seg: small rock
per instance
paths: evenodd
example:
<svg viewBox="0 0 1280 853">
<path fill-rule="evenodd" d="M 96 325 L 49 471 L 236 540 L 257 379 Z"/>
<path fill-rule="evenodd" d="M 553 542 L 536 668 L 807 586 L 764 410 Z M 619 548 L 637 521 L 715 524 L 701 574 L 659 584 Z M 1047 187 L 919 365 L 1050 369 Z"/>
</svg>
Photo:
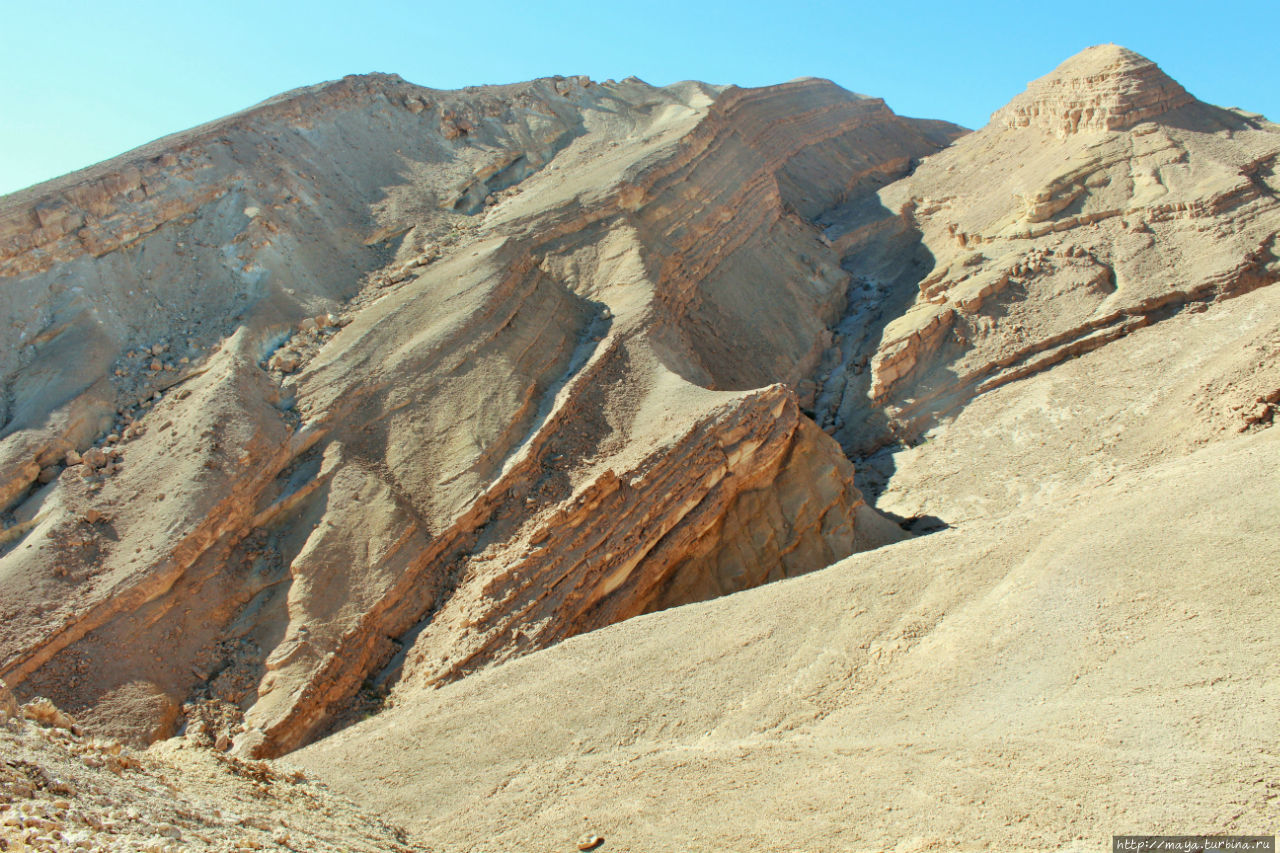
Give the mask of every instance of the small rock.
<svg viewBox="0 0 1280 853">
<path fill-rule="evenodd" d="M 75 449 L 67 451 L 64 460 L 65 465 L 69 467 L 81 464 L 82 460 L 81 456 Z"/>
<path fill-rule="evenodd" d="M 314 331 L 320 326 L 315 318 L 307 318 L 298 323 L 298 332 L 307 332 Z"/>
<path fill-rule="evenodd" d="M 56 707 L 50 699 L 43 697 L 38 697 L 21 706 L 21 710 L 24 717 L 42 725 L 66 730 L 75 733 L 76 729 L 75 721 L 69 716 Z"/>
<path fill-rule="evenodd" d="M 300 366 L 301 360 L 300 354 L 295 351 L 286 349 L 282 349 L 273 355 L 268 363 L 271 369 L 278 370 L 284 373 L 289 373 L 295 370 Z"/>
<path fill-rule="evenodd" d="M 47 484 L 54 481 L 61 472 L 61 468 L 57 466 L 48 466 L 41 469 L 38 475 L 37 479 L 40 484 Z"/>
<path fill-rule="evenodd" d="M 594 834 L 589 834 L 581 837 L 577 843 L 577 849 L 581 851 L 586 851 L 593 850 L 601 845 L 604 840 L 601 836 Z"/>
<path fill-rule="evenodd" d="M 21 712 L 15 697 L 4 681 L 0 678 L 0 722 L 19 717 Z"/>
<path fill-rule="evenodd" d="M 81 456 L 81 460 L 86 467 L 91 470 L 95 470 L 102 467 L 107 464 L 108 459 L 106 454 L 101 448 L 93 447 L 84 452 Z"/>
</svg>

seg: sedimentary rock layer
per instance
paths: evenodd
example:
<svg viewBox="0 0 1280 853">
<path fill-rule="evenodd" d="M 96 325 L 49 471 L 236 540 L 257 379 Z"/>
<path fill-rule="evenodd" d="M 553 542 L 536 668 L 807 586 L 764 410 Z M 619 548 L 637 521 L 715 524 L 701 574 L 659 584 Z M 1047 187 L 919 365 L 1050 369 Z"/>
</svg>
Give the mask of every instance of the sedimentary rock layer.
<svg viewBox="0 0 1280 853">
<path fill-rule="evenodd" d="M 5 349 L 0 497 L 8 511 L 0 564 L 0 669 L 23 693 L 45 692 L 90 721 L 128 716 L 144 741 L 211 706 L 242 753 L 286 752 L 407 689 L 438 684 L 628 617 L 803 573 L 902 535 L 864 503 L 846 457 L 914 438 L 944 412 L 1164 319 L 1182 306 L 1246 292 L 1277 280 L 1276 129 L 1261 119 L 1200 104 L 1143 58 L 1107 45 L 1067 61 L 977 132 L 897 116 L 882 103 L 813 79 L 758 90 L 559 78 L 450 94 L 375 75 L 306 89 L 3 201 L 1 266 L 13 345 Z"/>
<path fill-rule="evenodd" d="M 1280 130 L 1259 117 L 1201 104 L 1147 60 L 1113 44 L 1091 48 L 1064 63 L 994 115 L 990 124 L 924 162 L 913 174 L 881 190 L 875 202 L 860 200 L 824 214 L 828 238 L 839 248 L 854 282 L 847 311 L 835 329 L 833 350 L 815 380 L 818 422 L 831 426 L 845 448 L 855 453 L 916 436 L 942 414 L 989 390 L 1105 344 L 1189 305 L 1233 296 L 1280 280 L 1276 162 L 1280 152 Z"/>
<path fill-rule="evenodd" d="M 298 832 L 258 820 L 262 802 L 359 816 L 250 756 L 292 756 L 377 811 L 411 821 L 419 847 L 540 849 L 609 843 L 609 849 L 1064 848 L 1127 814 L 1154 827 L 1191 816 L 1202 829 L 1265 831 L 1275 765 L 1267 743 L 1272 647 L 1280 339 L 1278 129 L 1257 115 L 1203 105 L 1142 56 L 1100 45 L 1035 82 L 979 132 L 894 115 L 884 103 L 811 78 L 764 89 L 563 79 L 441 93 L 380 74 L 304 89 L 0 202 L 0 672 L 29 709 L 52 728 L 10 724 L 0 831 L 48 829 L 61 811 L 98 815 L 96 769 L 131 771 L 103 788 L 198 843 L 411 847 L 401 832 L 376 825 L 332 843 L 328 819 Z M 151 771 L 252 812 L 199 821 L 152 782 Z M 111 817 L 119 846 L 156 845 L 155 833 Z M 80 739 L 65 711 L 88 733 L 154 747 L 150 764 L 117 743 Z M 36 805 L 56 786 L 76 803 Z M 0 685 L 0 719 L 15 706 Z"/>
<path fill-rule="evenodd" d="M 377 75 L 304 90 L 5 201 L 4 269 L 20 344 L 11 349 L 0 477 L 12 519 L 0 580 L 4 587 L 3 672 L 23 692 L 44 692 L 88 719 L 110 719 L 138 689 L 155 698 L 143 739 L 174 726 L 173 708 L 219 707 L 241 751 L 269 755 L 299 746 L 399 681 L 437 682 L 630 616 L 816 569 L 851 552 L 902 537 L 863 503 L 839 448 L 802 415 L 790 389 L 817 362 L 824 326 L 839 315 L 847 279 L 810 219 L 822 208 L 872 192 L 956 135 L 940 122 L 914 122 L 821 80 L 756 90 L 557 79 L 461 93 L 436 92 Z"/>
</svg>

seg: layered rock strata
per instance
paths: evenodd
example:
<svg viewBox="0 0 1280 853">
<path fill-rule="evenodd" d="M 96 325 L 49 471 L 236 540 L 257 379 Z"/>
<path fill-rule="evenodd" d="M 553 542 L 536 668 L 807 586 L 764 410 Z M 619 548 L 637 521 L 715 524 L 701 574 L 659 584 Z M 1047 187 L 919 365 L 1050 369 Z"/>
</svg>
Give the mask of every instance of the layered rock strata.
<svg viewBox="0 0 1280 853">
<path fill-rule="evenodd" d="M 433 92 L 385 76 L 306 89 L 88 171 L 4 200 L 9 309 L 37 331 L 12 350 L 0 459 L 11 520 L 0 568 L 4 607 L 0 668 L 21 693 L 45 692 L 85 719 L 130 719 L 143 741 L 203 714 L 244 754 L 269 755 L 292 749 L 386 695 L 397 682 L 435 683 L 630 616 L 804 572 L 904 535 L 864 504 L 838 447 L 802 415 L 791 389 L 818 359 L 824 326 L 838 316 L 848 278 L 810 219 L 819 209 L 871 192 L 947 142 L 955 128 L 898 118 L 881 103 L 814 80 L 757 91 L 558 79 L 458 93 Z M 64 210 L 35 229 L 36 210 Z"/>
<path fill-rule="evenodd" d="M 855 455 L 896 440 L 913 441 L 936 417 L 1003 383 L 1027 376 L 1095 348 L 1188 306 L 1236 295 L 1280 280 L 1276 161 L 1280 154 L 1280 130 L 1259 117 L 1200 104 L 1149 61 L 1121 47 L 1093 47 L 1064 63 L 994 115 L 990 124 L 924 162 L 913 174 L 881 190 L 875 202 L 860 200 L 824 214 L 828 238 L 842 251 L 844 268 L 855 280 L 845 314 L 833 329 L 834 344 L 815 379 L 816 417 Z"/>
</svg>

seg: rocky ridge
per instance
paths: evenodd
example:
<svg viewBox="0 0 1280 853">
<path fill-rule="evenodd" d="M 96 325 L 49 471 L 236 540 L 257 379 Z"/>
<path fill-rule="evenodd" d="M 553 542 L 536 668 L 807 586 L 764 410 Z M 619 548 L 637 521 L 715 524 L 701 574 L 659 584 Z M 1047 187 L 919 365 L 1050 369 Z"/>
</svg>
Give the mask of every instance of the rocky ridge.
<svg viewBox="0 0 1280 853">
<path fill-rule="evenodd" d="M 134 746 L 215 792 L 231 784 L 216 773 L 293 773 L 251 758 L 286 754 L 442 849 L 586 843 L 618 849 L 885 847 L 1069 846 L 1120 812 L 1156 822 L 1170 817 L 1156 779 L 1176 779 L 1181 812 L 1224 831 L 1256 829 L 1262 795 L 1240 780 L 1274 769 L 1241 726 L 1204 727 L 1228 708 L 1265 707 L 1256 659 L 1270 660 L 1256 556 L 1270 543 L 1280 338 L 1276 127 L 1257 115 L 1203 105 L 1143 57 L 1109 44 L 1070 58 L 974 132 L 894 115 L 884 103 L 812 78 L 763 89 L 561 79 L 440 93 L 382 74 L 309 88 L 0 202 L 9 335 L 0 437 L 0 672 L 48 723 L 61 714 L 123 756 Z M 1078 726 L 1093 732 L 1106 781 L 1077 766 Z M 11 726 L 25 763 L 49 767 L 65 758 Z M 1216 756 L 1193 797 L 1172 755 Z M 147 799 L 150 782 L 128 775 L 107 797 Z M 768 805 L 804 788 L 812 820 Z M 371 829 L 368 850 L 411 843 Z M 309 792 L 291 789 L 282 808 L 312 808 Z M 1169 699 L 1152 729 L 1144 696 Z M 1175 662 L 1173 637 L 1201 650 Z"/>
<path fill-rule="evenodd" d="M 1280 280 L 1276 162 L 1280 152 L 1280 132 L 1266 120 L 1196 102 L 1148 60 L 1111 44 L 1074 56 L 994 115 L 991 123 L 923 163 L 911 176 L 883 189 L 875 203 L 862 201 L 827 214 L 827 237 L 840 246 L 856 283 L 831 369 L 819 378 L 819 422 L 838 423 L 837 437 L 851 454 L 868 453 L 892 439 L 912 440 L 943 414 L 1002 384 L 1032 375 L 1186 308 L 1250 291 Z"/>
<path fill-rule="evenodd" d="M 992 116 L 992 123 L 1010 128 L 1036 127 L 1062 137 L 1072 134 L 1127 129 L 1143 121 L 1155 119 L 1196 101 L 1182 86 L 1162 72 L 1156 64 L 1134 52 L 1115 45 L 1099 45 L 1083 51 L 1053 73 L 1030 84 L 1029 88 Z"/>
<path fill-rule="evenodd" d="M 902 537 L 864 504 L 836 447 L 771 383 L 796 381 L 819 357 L 824 319 L 837 316 L 846 276 L 806 215 L 887 182 L 955 133 L 937 122 L 914 122 L 821 80 L 754 91 L 554 80 L 471 93 L 432 93 L 391 78 L 368 78 L 298 92 L 179 139 L 199 193 L 182 196 L 202 212 L 190 223 L 123 196 L 135 217 L 153 217 L 145 235 L 95 257 L 85 244 L 14 242 L 9 253 L 56 315 L 22 362 L 123 365 L 96 377 L 43 372 L 61 385 L 25 388 L 33 372 L 19 364 L 5 450 L 14 523 L 6 555 L 5 674 L 23 690 L 47 692 L 80 716 L 131 718 L 144 740 L 171 732 L 185 703 L 213 704 L 243 754 L 275 754 L 300 745 L 404 676 L 438 681 L 639 613 L 818 568 L 851 551 Z M 173 320 L 103 309 L 142 293 L 181 313 L 186 341 L 129 324 Z M 605 506 L 637 527 L 589 525 L 562 546 L 582 553 L 563 564 L 560 537 L 595 507 Z M 703 330 L 716 324 L 756 335 L 754 362 L 723 348 Z M 740 296 L 755 291 L 754 302 L 795 306 L 761 329 Z M 68 205 L 108 167 L 49 190 Z M 90 267 L 108 293 L 61 285 Z M 45 202 L 10 198 L 13 217 Z M 156 649 L 146 662 L 119 653 L 122 648 Z M 813 255 L 794 256 L 794 241 L 812 242 Z"/>
</svg>

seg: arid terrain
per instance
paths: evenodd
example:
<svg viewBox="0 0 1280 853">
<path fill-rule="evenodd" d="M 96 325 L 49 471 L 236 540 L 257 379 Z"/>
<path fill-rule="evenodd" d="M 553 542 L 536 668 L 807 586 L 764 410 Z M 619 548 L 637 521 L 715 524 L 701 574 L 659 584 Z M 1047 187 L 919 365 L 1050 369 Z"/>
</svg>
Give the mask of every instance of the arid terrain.
<svg viewBox="0 0 1280 853">
<path fill-rule="evenodd" d="M 1081 51 L 1015 96 L 979 130 L 897 115 L 883 102 L 811 77 L 761 89 L 562 78 L 444 92 L 373 74 L 305 88 L 0 200 L 0 509 L 0 850 L 665 851 L 1096 850 L 1124 832 L 1273 834 L 1280 814 L 1280 620 L 1280 433 L 1280 127 L 1244 109 L 1205 105 L 1141 55 L 1108 44 Z"/>
</svg>

